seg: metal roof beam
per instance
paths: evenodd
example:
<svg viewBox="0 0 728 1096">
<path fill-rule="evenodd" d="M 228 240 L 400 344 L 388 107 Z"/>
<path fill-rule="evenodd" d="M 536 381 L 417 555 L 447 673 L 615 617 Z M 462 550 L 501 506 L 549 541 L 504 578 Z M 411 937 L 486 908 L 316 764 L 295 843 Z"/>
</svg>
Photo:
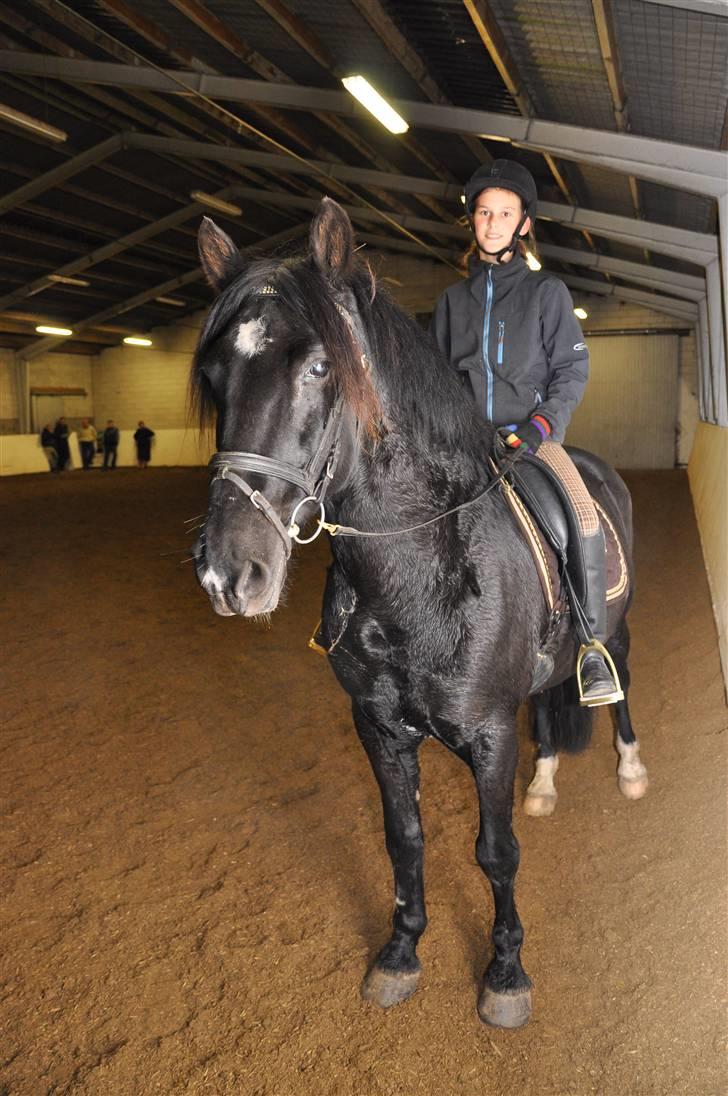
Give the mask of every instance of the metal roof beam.
<svg viewBox="0 0 728 1096">
<path fill-rule="evenodd" d="M 629 132 L 631 128 L 618 52 L 611 0 L 592 0 L 592 8 L 600 51 L 611 96 L 616 127 L 619 132 Z M 630 175 L 628 179 L 635 214 L 639 219 L 642 215 L 638 183 L 634 175 Z M 645 250 L 645 258 L 649 261 L 649 252 Z"/>
<path fill-rule="evenodd" d="M 77 259 L 73 260 L 50 272 L 57 275 L 72 276 L 115 256 L 127 249 L 133 247 L 166 230 L 178 226 L 197 214 L 205 212 L 206 207 L 198 202 L 193 202 L 164 217 L 138 229 Z M 44 275 L 19 289 L 0 298 L 0 312 L 48 285 L 48 276 Z M 229 186 L 217 192 L 215 196 L 224 199 L 231 198 L 234 187 Z"/>
<path fill-rule="evenodd" d="M 111 156 L 123 147 L 123 137 L 118 134 L 105 140 L 21 186 L 0 198 L 0 215 L 24 203 L 93 165 Z"/>
<path fill-rule="evenodd" d="M 429 73 L 427 65 L 400 31 L 384 9 L 380 0 L 349 0 L 353 7 L 363 16 L 391 54 L 417 83 L 431 102 L 436 103 L 449 104 L 450 100 Z M 492 161 L 492 157 L 488 149 L 478 139 L 471 136 L 462 136 L 463 142 L 479 163 L 488 163 Z M 275 3 L 277 0 L 256 0 L 262 7 L 267 3 Z"/>
<path fill-rule="evenodd" d="M 674 187 L 715 197 L 728 191 L 723 151 L 594 129 L 439 104 L 394 100 L 393 105 L 412 126 L 479 137 L 506 139 L 522 147 L 555 154 L 566 159 L 592 163 Z M 174 77 L 139 66 L 117 65 L 0 51 L 0 71 L 23 72 L 67 80 L 111 83 L 118 87 L 134 87 L 180 94 L 179 80 L 191 90 L 198 90 L 211 97 L 237 102 L 266 103 L 290 109 L 324 111 L 354 117 L 364 117 L 365 111 L 347 93 L 288 84 L 176 71 Z"/>
<path fill-rule="evenodd" d="M 313 174 L 319 176 L 323 175 L 367 185 L 371 183 L 409 193 L 425 193 L 447 200 L 460 202 L 461 186 L 417 177 L 376 172 L 343 164 L 320 161 L 301 161 L 283 156 L 197 142 L 131 133 L 127 138 L 130 146 L 163 153 L 170 152 L 193 158 L 210 158 L 225 162 L 246 163 L 276 172 Z M 718 254 L 716 237 L 710 235 L 556 203 L 540 202 L 538 210 L 538 217 L 557 221 L 578 230 L 582 228 L 638 247 L 642 246 L 703 266 Z"/>
<path fill-rule="evenodd" d="M 561 262 L 581 266 L 600 271 L 666 291 L 696 302 L 703 298 L 706 292 L 705 279 L 688 275 L 654 266 L 617 259 L 604 255 L 598 255 L 585 251 L 548 244 L 541 244 L 538 251 L 541 256 L 555 259 Z"/>
<path fill-rule="evenodd" d="M 199 266 L 189 271 L 143 291 L 134 296 L 107 308 L 74 324 L 74 336 L 79 332 L 98 325 L 115 316 L 121 315 L 157 297 L 162 296 L 193 282 L 203 278 L 203 272 Z M 264 240 L 240 249 L 241 254 L 263 247 L 274 248 L 308 231 L 308 223 L 288 228 Z M 18 352 L 18 356 L 25 360 L 30 360 L 66 341 L 64 338 L 48 337 L 35 341 Z"/>
<path fill-rule="evenodd" d="M 462 0 L 467 12 L 482 42 L 499 73 L 507 89 L 524 117 L 533 117 L 536 113 L 533 103 L 488 0 Z M 550 154 L 544 154 L 544 160 L 559 188 L 567 201 L 573 205 L 577 204 L 565 177 L 555 160 Z M 584 231 L 583 235 L 591 248 L 596 251 L 593 239 L 588 232 Z"/>
<path fill-rule="evenodd" d="M 567 274 L 562 276 L 562 280 L 569 286 L 587 292 L 603 296 L 613 296 L 618 299 L 628 300 L 662 312 L 677 316 L 692 323 L 698 322 L 698 306 L 690 302 L 639 290 L 635 290 L 582 277 Z"/>
<path fill-rule="evenodd" d="M 727 9 L 726 0 L 644 0 L 646 2 L 658 5 L 686 11 L 725 17 L 728 14 Z"/>
</svg>

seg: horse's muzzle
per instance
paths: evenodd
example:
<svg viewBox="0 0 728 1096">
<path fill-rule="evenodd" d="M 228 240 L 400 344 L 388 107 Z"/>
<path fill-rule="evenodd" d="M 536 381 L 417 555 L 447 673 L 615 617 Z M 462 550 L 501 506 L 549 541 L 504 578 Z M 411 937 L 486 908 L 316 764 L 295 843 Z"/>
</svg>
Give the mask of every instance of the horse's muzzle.
<svg viewBox="0 0 728 1096">
<path fill-rule="evenodd" d="M 221 616 L 239 615 L 248 617 L 268 614 L 274 611 L 278 605 L 286 574 L 286 559 L 282 548 L 277 548 L 266 562 L 248 559 L 240 563 L 226 564 L 216 560 L 211 562 L 206 553 L 198 557 L 196 565 L 198 580 L 210 599 L 214 611 Z"/>
</svg>

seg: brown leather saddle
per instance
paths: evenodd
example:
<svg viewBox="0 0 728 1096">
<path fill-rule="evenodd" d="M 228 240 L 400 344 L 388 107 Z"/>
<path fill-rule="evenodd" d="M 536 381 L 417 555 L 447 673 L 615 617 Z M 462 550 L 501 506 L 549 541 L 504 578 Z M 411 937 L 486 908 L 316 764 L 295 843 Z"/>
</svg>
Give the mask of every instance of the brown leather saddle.
<svg viewBox="0 0 728 1096">
<path fill-rule="evenodd" d="M 580 534 L 565 488 L 557 482 L 553 473 L 532 457 L 519 462 L 519 476 L 501 482 L 502 493 L 531 551 L 549 612 L 568 610 L 561 570 L 568 564 L 577 592 L 582 585 L 581 564 L 578 548 Z M 612 520 L 601 505 L 593 499 L 604 536 L 607 568 L 607 605 L 625 599 L 629 591 L 629 576 L 624 550 Z"/>
</svg>

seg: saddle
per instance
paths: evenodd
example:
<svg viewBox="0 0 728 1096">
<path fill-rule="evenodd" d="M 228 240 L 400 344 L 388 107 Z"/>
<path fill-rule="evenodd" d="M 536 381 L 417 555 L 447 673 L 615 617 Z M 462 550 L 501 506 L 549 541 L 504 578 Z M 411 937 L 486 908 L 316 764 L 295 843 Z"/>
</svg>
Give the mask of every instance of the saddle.
<svg viewBox="0 0 728 1096">
<path fill-rule="evenodd" d="M 580 530 L 572 501 L 564 485 L 556 474 L 543 462 L 529 455 L 523 455 L 512 466 L 508 478 L 501 481 L 503 495 L 521 530 L 533 556 L 549 613 L 568 610 L 564 587 L 564 571 L 568 574 L 576 596 L 581 600 L 587 587 L 586 565 L 582 551 Z M 607 567 L 607 604 L 615 602 L 626 596 L 628 589 L 628 572 L 624 551 L 613 523 L 601 505 L 592 498 L 604 536 Z M 499 472 L 503 469 L 494 460 L 493 465 Z"/>
</svg>

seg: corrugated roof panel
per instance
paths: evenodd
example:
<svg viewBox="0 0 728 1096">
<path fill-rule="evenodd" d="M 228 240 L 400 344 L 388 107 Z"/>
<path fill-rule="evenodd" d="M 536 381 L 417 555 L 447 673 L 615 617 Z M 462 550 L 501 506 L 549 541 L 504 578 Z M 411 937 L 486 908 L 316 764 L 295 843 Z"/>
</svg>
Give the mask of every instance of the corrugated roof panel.
<svg viewBox="0 0 728 1096">
<path fill-rule="evenodd" d="M 338 80 L 323 67 L 253 0 L 207 0 L 206 6 L 233 31 L 292 79 L 303 85 L 327 88 L 338 87 Z M 310 26 L 311 5 L 298 3 L 296 11 L 293 5 L 286 5 L 304 25 Z M 163 0 L 165 8 L 168 0 Z"/>
<path fill-rule="evenodd" d="M 643 212 L 645 219 L 700 232 L 710 231 L 711 219 L 715 204 L 712 199 L 645 181 L 640 181 L 640 192 L 643 198 Z"/>
<path fill-rule="evenodd" d="M 539 117 L 551 120 L 609 130 L 615 129 L 611 97 L 602 59 L 590 0 L 490 0 L 490 4 Z"/>
<path fill-rule="evenodd" d="M 633 216 L 635 211 L 630 191 L 628 179 L 626 175 L 603 168 L 581 163 L 578 167 L 589 196 L 590 208 L 601 211 L 628 217 Z"/>
<path fill-rule="evenodd" d="M 633 132 L 652 137 L 718 149 L 728 103 L 728 18 L 687 10 L 688 5 L 680 9 L 634 0 L 614 0 L 615 24 L 628 108 Z"/>
<path fill-rule="evenodd" d="M 518 115 L 519 110 L 506 88 L 463 5 L 462 0 L 439 0 L 423 4 L 420 0 L 387 0 L 384 5 L 391 19 L 426 64 L 428 75 L 434 79 L 445 96 L 458 106 Z"/>
</svg>

